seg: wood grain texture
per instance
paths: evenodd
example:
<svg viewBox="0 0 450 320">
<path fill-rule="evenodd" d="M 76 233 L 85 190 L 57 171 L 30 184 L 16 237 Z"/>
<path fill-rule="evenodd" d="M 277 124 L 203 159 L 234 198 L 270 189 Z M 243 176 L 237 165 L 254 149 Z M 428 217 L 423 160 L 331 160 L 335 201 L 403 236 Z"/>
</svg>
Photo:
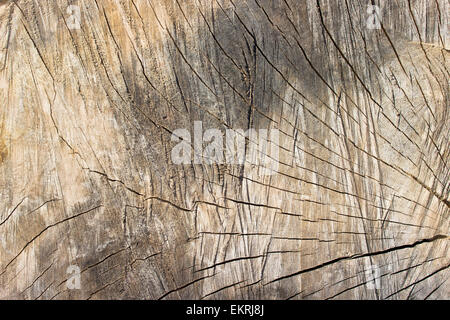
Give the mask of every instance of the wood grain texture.
<svg viewBox="0 0 450 320">
<path fill-rule="evenodd" d="M 449 299 L 449 69 L 448 0 L 408 0 L 373 2 L 381 7 L 381 29 L 367 29 L 369 1 L 332 0 L 115 0 L 41 1 L 21 0 L 0 2 L 0 298 L 21 299 Z M 195 121 L 202 121 L 204 128 L 279 129 L 279 172 L 269 176 L 261 176 L 260 167 L 252 165 L 208 164 L 176 165 L 171 161 L 172 131 L 183 127 L 192 132 Z M 66 284 L 70 264 L 81 268 L 81 289 L 69 290 Z M 67 6 L 79 5 L 81 14 L 80 29 L 69 29 Z"/>
</svg>

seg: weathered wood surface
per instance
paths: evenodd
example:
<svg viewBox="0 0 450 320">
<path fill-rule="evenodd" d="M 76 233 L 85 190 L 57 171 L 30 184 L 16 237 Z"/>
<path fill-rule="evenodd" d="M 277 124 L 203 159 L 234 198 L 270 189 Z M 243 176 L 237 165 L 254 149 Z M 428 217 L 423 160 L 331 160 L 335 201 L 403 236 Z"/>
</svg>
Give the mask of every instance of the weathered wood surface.
<svg viewBox="0 0 450 320">
<path fill-rule="evenodd" d="M 0 10 L 0 298 L 27 299 L 187 299 L 290 299 L 449 299 L 449 69 L 448 2 L 444 0 L 385 1 L 381 6 L 381 29 L 367 29 L 369 1 L 223 0 L 97 0 L 59 1 L 2 0 Z M 203 121 L 203 127 L 224 129 L 279 128 L 280 162 L 277 174 L 263 176 L 255 165 L 175 165 L 171 160 L 171 132 L 182 127 L 193 131 L 194 121 Z M 81 289 L 71 291 L 66 284 L 69 265 L 81 268 Z M 67 9 L 70 4 L 81 7 L 80 29 L 71 29 Z"/>
</svg>

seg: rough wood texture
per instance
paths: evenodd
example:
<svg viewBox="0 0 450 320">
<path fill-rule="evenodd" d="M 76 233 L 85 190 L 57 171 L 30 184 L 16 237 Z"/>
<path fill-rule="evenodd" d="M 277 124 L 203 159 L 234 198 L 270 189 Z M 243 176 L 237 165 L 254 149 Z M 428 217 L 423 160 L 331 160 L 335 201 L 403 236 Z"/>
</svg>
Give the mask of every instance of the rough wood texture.
<svg viewBox="0 0 450 320">
<path fill-rule="evenodd" d="M 381 29 L 367 29 L 369 1 L 285 0 L 97 0 L 59 1 L 2 0 L 0 10 L 0 298 L 27 299 L 201 299 L 325 299 L 449 299 L 449 80 L 448 0 L 385 1 L 381 6 Z M 278 173 L 264 176 L 258 166 L 221 164 L 173 165 L 171 132 L 180 128 L 193 129 L 194 121 L 203 121 L 204 128 L 280 129 Z M 66 284 L 70 264 L 81 268 L 81 289 L 71 291 Z M 68 6 L 72 4 L 81 7 L 81 29 L 69 28 Z"/>
</svg>

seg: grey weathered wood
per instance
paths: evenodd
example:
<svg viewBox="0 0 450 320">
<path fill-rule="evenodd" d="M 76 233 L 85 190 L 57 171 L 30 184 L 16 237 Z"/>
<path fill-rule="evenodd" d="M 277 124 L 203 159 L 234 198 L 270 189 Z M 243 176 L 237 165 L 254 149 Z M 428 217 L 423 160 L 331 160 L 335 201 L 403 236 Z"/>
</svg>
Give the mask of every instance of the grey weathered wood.
<svg viewBox="0 0 450 320">
<path fill-rule="evenodd" d="M 449 265 L 449 68 L 448 2 L 444 0 L 385 1 L 381 6 L 381 29 L 367 29 L 369 1 L 222 0 L 2 1 L 0 10 L 0 298 L 35 299 L 143 298 L 148 299 L 249 299 L 325 299 L 449 299 L 448 269 Z M 280 130 L 280 172 L 271 176 L 261 176 L 253 165 L 174 165 L 171 160 L 171 131 L 181 128 L 193 129 L 193 121 L 203 121 L 204 128 L 276 128 Z M 69 265 L 81 268 L 81 290 L 69 290 L 66 285 Z M 68 4 L 78 5 L 81 10 L 81 29 L 69 29 Z M 378 277 L 375 285 L 369 281 L 372 274 Z"/>
</svg>

